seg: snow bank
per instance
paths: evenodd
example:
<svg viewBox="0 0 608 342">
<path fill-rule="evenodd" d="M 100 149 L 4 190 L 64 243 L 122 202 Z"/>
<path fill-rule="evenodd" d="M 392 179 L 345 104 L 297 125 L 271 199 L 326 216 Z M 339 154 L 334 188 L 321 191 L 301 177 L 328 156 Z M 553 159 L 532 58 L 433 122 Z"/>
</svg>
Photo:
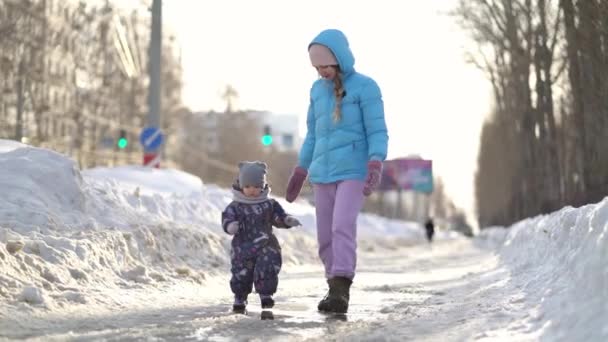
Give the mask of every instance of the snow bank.
<svg viewBox="0 0 608 342">
<path fill-rule="evenodd" d="M 85 197 L 82 190 L 83 180 L 72 161 L 50 150 L 26 148 L 19 148 L 0 154 L 0 189 L 2 189 L 2 196 L 0 208 L 0 225 L 15 227 L 21 231 L 34 229 L 41 226 L 71 226 L 86 221 L 85 208 Z"/>
<path fill-rule="evenodd" d="M 230 199 L 229 191 L 204 186 L 199 178 L 176 170 L 146 169 L 138 166 L 79 171 L 73 161 L 58 153 L 7 141 L 0 140 L 0 187 L 3 191 L 0 201 L 0 305 L 3 298 L 10 304 L 25 303 L 50 309 L 67 304 L 81 304 L 101 298 L 89 298 L 92 289 L 128 288 L 144 284 L 159 286 L 169 281 L 187 281 L 201 284 L 210 276 L 229 272 L 229 236 L 224 233 L 219 225 L 221 212 Z M 316 261 L 315 240 L 310 234 L 289 234 L 285 231 L 280 237 L 285 248 L 285 265 Z"/>
<path fill-rule="evenodd" d="M 211 276 L 229 273 L 229 237 L 220 227 L 221 212 L 232 199 L 231 191 L 211 185 L 207 186 L 197 177 L 177 170 L 151 169 L 135 166 L 93 169 L 80 171 L 72 160 L 58 153 L 0 139 L 0 188 L 4 190 L 0 202 L 0 298 L 4 297 L 9 304 L 25 303 L 48 308 L 70 304 L 81 304 L 102 299 L 89 296 L 92 288 L 117 289 L 143 285 L 158 286 L 170 281 L 188 281 L 201 284 Z M 304 226 L 288 230 L 276 230 L 282 246 L 284 265 L 318 264 L 314 208 L 304 203 L 288 203 L 281 198 L 277 198 L 288 212 L 298 217 Z M 368 215 L 360 215 L 360 238 L 370 245 L 369 237 L 375 235 L 386 237 L 397 236 L 404 240 L 421 240 L 420 227 Z"/>
<path fill-rule="evenodd" d="M 531 307 L 529 321 L 530 327 L 542 333 L 543 339 L 552 340 L 586 341 L 595 340 L 600 336 L 600 340 L 608 340 L 608 257 L 608 197 L 601 202 L 579 208 L 566 207 L 554 213 L 524 220 L 507 229 L 496 228 L 482 232 L 481 237 L 485 244 L 498 246 L 498 254 L 503 262 L 511 271 L 512 281 L 526 293 L 526 301 Z"/>
<path fill-rule="evenodd" d="M 504 243 L 506 238 L 510 231 L 506 227 L 498 226 L 493 226 L 482 229 L 476 236 L 474 240 L 475 244 L 479 246 L 488 248 L 497 249 L 501 248 Z"/>
<path fill-rule="evenodd" d="M 141 166 L 122 166 L 113 168 L 96 168 L 83 171 L 83 174 L 93 179 L 103 179 L 109 182 L 116 181 L 122 188 L 137 191 L 141 194 L 147 195 L 162 194 L 170 196 L 177 196 L 199 198 L 205 193 L 205 189 L 200 178 L 179 170 L 167 169 L 160 170 Z"/>
<path fill-rule="evenodd" d="M 12 151 L 19 148 L 27 147 L 28 145 L 23 144 L 12 140 L 6 140 L 0 139 L 0 153 L 4 153 Z"/>
</svg>

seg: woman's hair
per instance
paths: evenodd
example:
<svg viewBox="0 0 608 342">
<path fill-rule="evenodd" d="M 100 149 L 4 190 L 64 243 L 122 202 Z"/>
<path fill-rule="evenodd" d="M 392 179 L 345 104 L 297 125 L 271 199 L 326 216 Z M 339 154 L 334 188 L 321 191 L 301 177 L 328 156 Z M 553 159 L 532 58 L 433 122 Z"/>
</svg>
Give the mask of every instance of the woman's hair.
<svg viewBox="0 0 608 342">
<path fill-rule="evenodd" d="M 340 121 L 342 116 L 341 109 L 342 100 L 345 94 L 345 91 L 343 85 L 342 73 L 339 67 L 340 66 L 336 66 L 336 75 L 334 79 L 334 93 L 336 100 L 336 106 L 333 114 L 333 118 L 334 122 Z"/>
</svg>

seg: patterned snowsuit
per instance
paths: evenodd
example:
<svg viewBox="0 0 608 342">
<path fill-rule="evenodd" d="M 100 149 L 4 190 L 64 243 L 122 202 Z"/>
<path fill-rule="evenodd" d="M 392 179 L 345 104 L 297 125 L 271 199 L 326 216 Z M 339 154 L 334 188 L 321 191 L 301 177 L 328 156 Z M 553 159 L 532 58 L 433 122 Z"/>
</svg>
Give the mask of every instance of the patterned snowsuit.
<svg viewBox="0 0 608 342">
<path fill-rule="evenodd" d="M 272 230 L 274 226 L 278 228 L 290 228 L 283 222 L 287 215 L 277 200 L 265 198 L 257 203 L 246 203 L 235 200 L 229 204 L 222 214 L 222 225 L 225 232 L 228 224 L 235 221 L 239 222 L 239 229 L 232 239 L 231 260 L 231 270 L 232 276 L 230 282 L 231 289 L 235 296 L 245 300 L 255 284 L 255 291 L 261 295 L 272 295 L 276 292 L 278 284 L 278 275 L 282 265 L 281 249 L 278 241 Z"/>
</svg>

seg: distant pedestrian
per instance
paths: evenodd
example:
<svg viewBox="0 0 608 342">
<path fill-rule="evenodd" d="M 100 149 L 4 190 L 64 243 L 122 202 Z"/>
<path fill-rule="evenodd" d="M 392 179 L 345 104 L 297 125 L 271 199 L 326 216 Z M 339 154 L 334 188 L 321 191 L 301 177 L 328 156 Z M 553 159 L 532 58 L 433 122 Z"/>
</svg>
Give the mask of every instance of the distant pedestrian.
<svg viewBox="0 0 608 342">
<path fill-rule="evenodd" d="M 432 219 L 433 218 L 428 218 L 428 219 L 425 224 L 426 236 L 427 239 L 429 243 L 431 243 L 434 235 L 435 229 L 434 223 Z"/>
</svg>

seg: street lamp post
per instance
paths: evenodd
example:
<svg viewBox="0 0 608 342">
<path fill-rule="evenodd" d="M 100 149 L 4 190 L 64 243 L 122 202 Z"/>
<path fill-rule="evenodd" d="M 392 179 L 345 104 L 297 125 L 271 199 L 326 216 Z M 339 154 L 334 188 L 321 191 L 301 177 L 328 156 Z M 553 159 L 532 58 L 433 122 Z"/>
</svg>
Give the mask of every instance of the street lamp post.
<svg viewBox="0 0 608 342">
<path fill-rule="evenodd" d="M 149 53 L 149 76 L 150 80 L 149 84 L 148 103 L 149 108 L 148 121 L 148 127 L 152 127 L 161 128 L 161 91 L 162 35 L 162 0 L 153 0 L 152 5 L 152 12 L 151 31 Z M 159 167 L 160 161 L 160 155 L 161 147 L 146 149 L 144 145 L 144 165 L 148 165 L 152 159 L 156 163 L 155 167 Z"/>
</svg>

